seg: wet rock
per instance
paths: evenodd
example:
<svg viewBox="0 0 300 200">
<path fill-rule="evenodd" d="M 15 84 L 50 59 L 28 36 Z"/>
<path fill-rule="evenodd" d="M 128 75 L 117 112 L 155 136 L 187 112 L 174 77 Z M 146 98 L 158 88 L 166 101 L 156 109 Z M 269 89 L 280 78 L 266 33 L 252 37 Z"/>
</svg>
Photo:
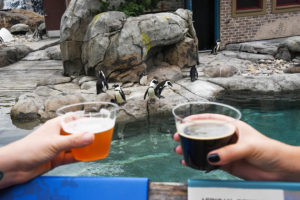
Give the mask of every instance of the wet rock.
<svg viewBox="0 0 300 200">
<path fill-rule="evenodd" d="M 288 48 L 288 47 L 281 46 L 283 47 L 279 47 L 278 50 L 278 51 L 275 57 L 277 59 L 283 59 L 289 61 L 291 60 L 291 54 Z"/>
<path fill-rule="evenodd" d="M 32 51 L 29 47 L 22 45 L 16 45 L 18 46 L 6 47 L 2 49 L 0 47 L 0 67 L 2 67 L 16 62 L 20 60 Z"/>
<path fill-rule="evenodd" d="M 33 120 L 38 119 L 40 118 L 43 112 L 44 107 L 43 102 L 40 97 L 39 95 L 32 93 L 27 93 L 22 95 L 18 98 L 18 99 L 16 103 L 12 108 L 11 113 L 11 117 L 16 120 L 21 121 L 29 121 Z"/>
</svg>

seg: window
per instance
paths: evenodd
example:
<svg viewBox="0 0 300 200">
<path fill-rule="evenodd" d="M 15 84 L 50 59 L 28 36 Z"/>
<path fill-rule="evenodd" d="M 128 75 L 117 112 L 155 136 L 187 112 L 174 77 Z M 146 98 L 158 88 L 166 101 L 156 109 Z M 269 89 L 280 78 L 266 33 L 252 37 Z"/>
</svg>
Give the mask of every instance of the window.
<svg viewBox="0 0 300 200">
<path fill-rule="evenodd" d="M 277 0 L 276 2 L 276 6 L 285 6 L 296 5 L 300 5 L 300 0 Z"/>
<path fill-rule="evenodd" d="M 300 0 L 273 0 L 273 6 L 272 4 L 273 10 L 272 8 L 273 12 L 274 13 L 287 12 L 296 11 L 300 10 Z"/>
<path fill-rule="evenodd" d="M 261 6 L 261 0 L 237 0 L 236 9 L 239 10 L 248 10 L 255 9 L 259 9 L 263 8 Z"/>
<path fill-rule="evenodd" d="M 257 15 L 266 13 L 266 0 L 233 0 L 232 7 L 233 13 L 233 17 L 244 16 Z"/>
</svg>

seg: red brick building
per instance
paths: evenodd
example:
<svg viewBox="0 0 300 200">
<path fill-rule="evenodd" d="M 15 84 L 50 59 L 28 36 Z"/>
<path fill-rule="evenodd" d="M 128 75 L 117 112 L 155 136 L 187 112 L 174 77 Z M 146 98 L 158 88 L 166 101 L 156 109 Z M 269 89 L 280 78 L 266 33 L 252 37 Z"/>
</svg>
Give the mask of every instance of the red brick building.
<svg viewBox="0 0 300 200">
<path fill-rule="evenodd" d="M 241 42 L 276 38 L 300 35 L 300 0 L 199 0 L 185 0 L 184 4 L 186 8 L 190 8 L 193 12 L 194 18 L 194 24 L 199 40 L 199 49 L 210 49 L 216 39 L 220 39 L 222 42 L 222 47 L 230 43 L 237 43 Z"/>
</svg>

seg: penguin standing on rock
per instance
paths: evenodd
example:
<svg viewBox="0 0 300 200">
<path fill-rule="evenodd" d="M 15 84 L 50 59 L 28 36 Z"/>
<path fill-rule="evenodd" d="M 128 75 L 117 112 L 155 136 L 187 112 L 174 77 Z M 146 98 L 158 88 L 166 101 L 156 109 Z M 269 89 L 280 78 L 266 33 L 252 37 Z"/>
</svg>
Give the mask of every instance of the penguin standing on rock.
<svg viewBox="0 0 300 200">
<path fill-rule="evenodd" d="M 99 74 L 96 85 L 97 93 L 98 94 L 99 94 L 104 92 L 104 88 L 105 86 L 107 90 L 108 89 L 108 85 L 106 79 L 106 78 L 102 70 L 99 70 Z"/>
<path fill-rule="evenodd" d="M 149 103 L 154 104 L 156 100 L 155 99 L 155 87 L 158 83 L 159 82 L 155 79 L 154 79 L 150 82 L 149 86 L 146 91 L 144 95 L 144 99 L 145 101 L 147 94 L 149 98 Z"/>
<path fill-rule="evenodd" d="M 195 65 L 191 67 L 190 74 L 191 82 L 193 82 L 198 79 L 198 72 L 196 66 L 197 65 Z"/>
<path fill-rule="evenodd" d="M 118 105 L 122 105 L 126 103 L 126 98 L 124 93 L 122 89 L 118 84 L 114 84 L 113 86 L 115 89 L 115 101 Z"/>
<path fill-rule="evenodd" d="M 173 87 L 172 83 L 170 81 L 166 80 L 161 82 L 156 86 L 155 91 L 155 95 L 159 98 L 164 98 L 161 94 L 165 87 Z"/>
<path fill-rule="evenodd" d="M 220 49 L 220 45 L 221 41 L 220 40 L 216 40 L 215 44 L 211 52 L 211 54 L 217 55 L 217 51 L 221 50 Z"/>
</svg>

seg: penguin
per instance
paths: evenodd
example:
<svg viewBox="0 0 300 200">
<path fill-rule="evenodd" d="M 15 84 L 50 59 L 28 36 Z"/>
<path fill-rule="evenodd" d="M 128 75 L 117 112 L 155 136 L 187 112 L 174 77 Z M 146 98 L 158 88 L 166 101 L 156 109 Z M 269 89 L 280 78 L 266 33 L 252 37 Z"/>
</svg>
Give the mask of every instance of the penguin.
<svg viewBox="0 0 300 200">
<path fill-rule="evenodd" d="M 149 86 L 146 91 L 144 95 L 144 99 L 145 101 L 147 94 L 149 98 L 149 103 L 154 104 L 156 100 L 155 99 L 155 87 L 158 83 L 159 82 L 155 79 L 154 79 L 150 82 Z"/>
<path fill-rule="evenodd" d="M 164 98 L 161 94 L 164 88 L 169 86 L 172 87 L 173 87 L 172 83 L 170 81 L 166 80 L 161 82 L 156 86 L 155 91 L 155 95 L 159 98 Z"/>
<path fill-rule="evenodd" d="M 115 102 L 120 105 L 122 105 L 126 103 L 126 98 L 124 93 L 122 89 L 118 84 L 114 84 L 113 86 L 115 89 Z"/>
<path fill-rule="evenodd" d="M 216 40 L 215 44 L 211 52 L 211 54 L 217 55 L 217 51 L 221 50 L 220 49 L 220 45 L 221 41 L 220 40 Z"/>
<path fill-rule="evenodd" d="M 191 82 L 193 82 L 198 79 L 198 74 L 197 70 L 196 65 L 195 65 L 191 67 L 190 74 Z"/>
<path fill-rule="evenodd" d="M 97 95 L 104 92 L 104 88 L 105 86 L 108 90 L 108 85 L 104 74 L 102 70 L 99 70 L 99 73 L 96 85 L 97 93 Z"/>
</svg>

